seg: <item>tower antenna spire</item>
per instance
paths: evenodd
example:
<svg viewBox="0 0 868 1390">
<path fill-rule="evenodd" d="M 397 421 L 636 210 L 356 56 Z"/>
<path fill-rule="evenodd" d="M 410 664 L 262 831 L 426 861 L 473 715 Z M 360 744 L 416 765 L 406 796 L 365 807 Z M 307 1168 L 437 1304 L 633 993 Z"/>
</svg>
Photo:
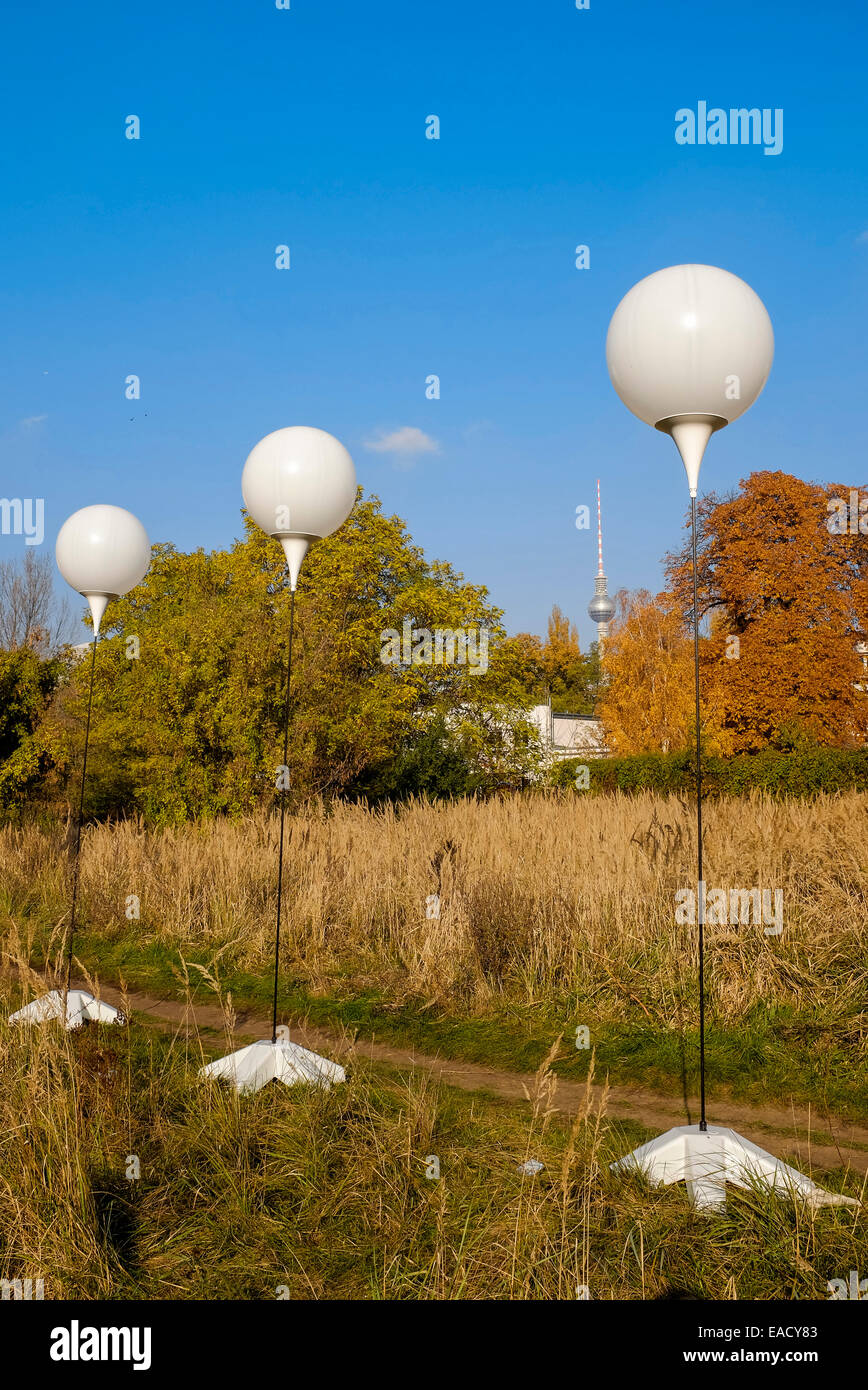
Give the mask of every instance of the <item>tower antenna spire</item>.
<svg viewBox="0 0 868 1390">
<path fill-rule="evenodd" d="M 600 479 L 597 479 L 597 512 L 598 568 L 595 580 L 595 593 L 588 607 L 588 614 L 597 627 L 598 643 L 602 644 L 608 635 L 608 625 L 614 615 L 615 606 L 608 594 L 606 577 L 603 566 Z"/>
<path fill-rule="evenodd" d="M 597 508 L 598 530 L 598 576 L 604 576 L 603 562 L 602 543 L 601 508 L 600 489 L 600 481 L 598 478 L 597 483 Z"/>
</svg>

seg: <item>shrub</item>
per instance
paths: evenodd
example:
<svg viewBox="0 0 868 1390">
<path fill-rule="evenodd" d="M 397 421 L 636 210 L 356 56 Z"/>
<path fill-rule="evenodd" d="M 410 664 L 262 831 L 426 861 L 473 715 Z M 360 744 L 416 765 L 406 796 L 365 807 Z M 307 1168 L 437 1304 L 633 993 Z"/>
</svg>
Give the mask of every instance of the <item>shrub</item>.
<svg viewBox="0 0 868 1390">
<path fill-rule="evenodd" d="M 728 758 L 712 757 L 703 758 L 703 792 L 709 795 L 744 795 L 753 789 L 775 796 L 806 798 L 823 792 L 831 793 L 849 790 L 868 790 L 868 749 L 846 750 L 816 746 L 789 752 L 772 748 Z M 552 784 L 563 789 L 575 785 L 578 767 L 588 766 L 591 792 L 637 792 L 647 790 L 669 793 L 695 793 L 695 758 L 690 751 L 669 754 L 645 754 L 603 759 L 568 759 L 557 764 L 552 773 Z"/>
</svg>

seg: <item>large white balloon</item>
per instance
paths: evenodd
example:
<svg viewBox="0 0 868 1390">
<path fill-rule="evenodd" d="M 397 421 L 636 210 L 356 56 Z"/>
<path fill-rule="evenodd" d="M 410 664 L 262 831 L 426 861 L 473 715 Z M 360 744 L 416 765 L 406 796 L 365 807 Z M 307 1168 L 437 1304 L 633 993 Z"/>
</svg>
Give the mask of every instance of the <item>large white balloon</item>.
<svg viewBox="0 0 868 1390">
<path fill-rule="evenodd" d="M 256 522 L 271 536 L 294 535 L 320 538 L 332 533 L 345 521 L 353 506 L 356 494 L 356 476 L 352 458 L 344 446 L 331 434 L 313 427 L 296 426 L 276 430 L 259 441 L 247 458 L 242 475 L 242 492 L 246 506 Z"/>
<path fill-rule="evenodd" d="M 356 496 L 356 475 L 352 458 L 344 446 L 331 434 L 313 427 L 295 426 L 277 430 L 264 437 L 249 454 L 242 473 L 242 492 L 245 504 L 252 517 L 267 534 L 282 540 L 294 589 L 300 564 L 310 541 L 329 535 L 343 523 L 351 512 Z"/>
<path fill-rule="evenodd" d="M 150 565 L 150 544 L 142 523 L 130 511 L 108 504 L 98 504 L 77 510 L 63 524 L 56 540 L 56 560 L 61 574 L 70 586 L 88 599 L 94 619 L 94 629 L 97 633 L 108 599 L 122 596 L 143 580 Z"/>
<path fill-rule="evenodd" d="M 608 368 L 615 389 L 628 409 L 651 426 L 681 415 L 715 416 L 720 425 L 736 420 L 756 400 L 768 378 L 774 354 L 774 335 L 769 315 L 757 294 L 742 279 L 718 267 L 699 264 L 672 266 L 653 273 L 633 286 L 616 307 L 609 327 L 606 348 Z"/>
</svg>

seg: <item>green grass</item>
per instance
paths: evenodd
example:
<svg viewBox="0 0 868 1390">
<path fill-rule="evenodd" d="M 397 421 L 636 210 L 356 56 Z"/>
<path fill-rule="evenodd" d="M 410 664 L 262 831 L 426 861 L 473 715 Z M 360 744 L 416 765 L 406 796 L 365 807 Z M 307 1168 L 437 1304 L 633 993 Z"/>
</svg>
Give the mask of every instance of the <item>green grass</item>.
<svg viewBox="0 0 868 1390">
<path fill-rule="evenodd" d="M 282 977 L 279 993 L 280 1014 L 287 1019 L 306 1019 L 325 1028 L 342 1029 L 432 1054 L 518 1072 L 535 1071 L 558 1033 L 564 1032 L 562 1055 L 553 1067 L 565 1079 L 583 1080 L 587 1073 L 590 1052 L 575 1048 L 575 1027 L 588 1024 L 598 1074 L 620 1084 L 639 1083 L 667 1094 L 681 1094 L 686 1082 L 688 1095 L 698 1092 L 698 1027 L 681 1033 L 644 1020 L 594 1022 L 593 1003 L 576 1000 L 527 1006 L 505 1003 L 486 1016 L 459 1016 L 414 1000 L 398 1004 L 372 989 L 359 991 L 353 983 L 345 993 L 313 992 L 297 979 Z M 754 1104 L 792 1102 L 854 1121 L 868 1120 L 868 1056 L 862 1036 L 847 1037 L 840 1025 L 779 1006 L 753 1009 L 733 1027 L 722 1027 L 711 1017 L 706 1028 L 707 1082 L 710 1094 Z M 109 937 L 93 933 L 77 937 L 76 955 L 109 983 L 124 978 L 129 987 L 174 998 L 183 991 L 177 953 L 158 943 L 141 943 L 128 934 Z M 219 971 L 222 990 L 231 992 L 234 1007 L 254 1009 L 269 1017 L 271 1011 L 272 979 L 235 970 Z M 192 970 L 190 986 L 199 1002 L 213 1002 L 213 991 Z M 213 969 L 213 952 L 189 952 L 188 961 Z"/>
<path fill-rule="evenodd" d="M 241 1101 L 220 1086 L 197 1081 L 197 1066 L 222 1047 L 218 1039 L 185 1041 L 137 1024 L 125 1030 L 86 1028 L 77 1033 L 7 1030 L 0 1056 L 0 1268 L 3 1277 L 46 1277 L 46 1298 L 274 1299 L 285 1289 L 292 1299 L 572 1299 L 583 1284 L 594 1299 L 708 1298 L 811 1299 L 827 1297 L 826 1282 L 860 1266 L 868 1240 L 868 1214 L 837 1208 L 811 1215 L 766 1193 L 734 1192 L 724 1213 L 696 1215 L 679 1188 L 650 1190 L 640 1178 L 620 1179 L 609 1172 L 609 1162 L 649 1136 L 640 1126 L 589 1115 L 572 1126 L 558 1114 L 545 1115 L 546 1082 L 541 1079 L 536 1105 L 520 1106 L 435 1085 L 426 1077 L 349 1059 L 348 1082 L 327 1092 L 272 1087 Z M 544 1172 L 532 1180 L 517 1170 L 528 1156 L 544 1162 Z M 130 1154 L 141 1162 L 138 1181 L 125 1176 Z M 425 1177 L 430 1154 L 439 1158 L 440 1179 Z M 0 988 L 4 1015 L 14 992 Z"/>
</svg>

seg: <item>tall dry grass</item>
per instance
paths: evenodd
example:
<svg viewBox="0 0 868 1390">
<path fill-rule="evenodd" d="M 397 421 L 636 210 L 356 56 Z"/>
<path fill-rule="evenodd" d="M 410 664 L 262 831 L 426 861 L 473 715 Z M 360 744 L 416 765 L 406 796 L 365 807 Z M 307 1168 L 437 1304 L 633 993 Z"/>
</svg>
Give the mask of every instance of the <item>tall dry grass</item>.
<svg viewBox="0 0 868 1390">
<path fill-rule="evenodd" d="M 483 802 L 421 803 L 376 812 L 354 805 L 315 806 L 292 818 L 285 879 L 286 958 L 313 988 L 328 989 L 337 980 L 384 991 L 398 1000 L 413 996 L 482 1011 L 499 997 L 530 1003 L 577 992 L 596 997 L 599 1012 L 615 1019 L 641 1007 L 653 1022 L 676 1027 L 693 977 L 694 927 L 675 925 L 675 892 L 695 882 L 694 810 L 680 799 L 652 794 L 591 798 L 554 794 Z M 783 889 L 784 934 L 769 938 L 759 925 L 708 928 L 708 990 L 717 1018 L 734 1021 L 760 1001 L 814 1008 L 864 1047 L 868 985 L 868 795 L 852 793 L 805 802 L 752 797 L 708 806 L 705 837 L 706 881 L 710 887 Z M 275 903 L 276 821 L 263 817 L 150 831 L 135 823 L 89 827 L 82 842 L 81 921 L 106 937 L 128 933 L 187 952 L 207 946 L 220 967 L 259 970 L 270 961 Z M 0 831 L 0 914 L 11 931 L 32 936 L 54 922 L 60 940 L 68 898 L 69 862 L 63 834 L 30 827 Z M 125 916 L 131 894 L 140 899 L 140 921 Z M 426 898 L 440 894 L 440 918 L 427 915 Z"/>
<path fill-rule="evenodd" d="M 0 913 L 10 954 L 23 939 L 19 972 L 0 981 L 0 1278 L 46 1278 L 46 1297 L 269 1298 L 286 1285 L 294 1298 L 571 1298 L 586 1287 L 592 1297 L 824 1298 L 828 1278 L 846 1276 L 865 1247 L 865 1208 L 811 1212 L 760 1193 L 732 1194 L 726 1214 L 696 1219 L 676 1190 L 647 1191 L 640 1180 L 616 1180 L 608 1164 L 643 1137 L 612 1124 L 590 1100 L 572 1124 L 552 1110 L 552 1051 L 539 1070 L 531 1106 L 514 1106 L 436 1086 L 423 1074 L 381 1074 L 344 1046 L 350 1080 L 327 1094 L 278 1088 L 245 1100 L 196 1079 L 202 1059 L 226 1043 L 147 1029 L 18 1029 L 3 1022 L 22 993 L 40 988 L 26 968 L 29 945 L 62 942 L 69 887 L 69 843 L 63 832 L 29 828 L 0 832 Z M 287 958 L 315 989 L 374 987 L 395 1001 L 413 995 L 481 1012 L 503 999 L 532 1003 L 579 992 L 612 1019 L 637 1014 L 677 1027 L 694 981 L 691 958 L 696 931 L 674 925 L 675 891 L 692 882 L 695 848 L 691 807 L 655 796 L 588 799 L 553 796 L 373 812 L 353 806 L 314 807 L 293 818 L 287 872 Z M 711 886 L 783 888 L 784 935 L 768 938 L 759 926 L 709 930 L 709 982 L 713 1009 L 731 1021 L 762 1000 L 820 1009 L 841 1036 L 865 1048 L 867 797 L 854 794 L 805 804 L 750 800 L 712 805 L 707 820 L 707 880 Z M 276 824 L 257 819 L 150 832 L 135 824 L 87 828 L 83 844 L 80 920 L 91 934 L 161 943 L 187 957 L 199 950 L 224 971 L 270 965 L 275 901 Z M 546 1165 L 536 1178 L 518 1171 L 528 1157 Z M 426 916 L 426 898 L 440 893 L 440 918 Z M 126 1177 L 128 1155 L 141 1159 L 141 1179 Z M 425 1177 L 431 1154 L 440 1158 L 441 1179 Z M 131 894 L 140 899 L 141 920 L 125 916 Z M 860 1193 L 852 1174 L 832 1185 Z"/>
<path fill-rule="evenodd" d="M 588 1088 L 586 1103 L 571 1123 L 552 1109 L 552 1050 L 541 1066 L 527 1107 L 449 1091 L 421 1073 L 381 1075 L 344 1044 L 337 1049 L 349 1079 L 329 1092 L 275 1086 L 245 1099 L 196 1075 L 210 1042 L 179 1033 L 174 1039 L 136 1023 L 125 1029 L 88 1027 L 68 1036 L 55 1027 L 24 1029 L 0 1023 L 0 1279 L 45 1280 L 44 1298 L 273 1299 L 288 1288 L 292 1299 L 669 1298 L 825 1298 L 827 1279 L 847 1276 L 866 1248 L 866 1208 L 814 1209 L 759 1191 L 730 1192 L 726 1212 L 696 1217 L 677 1188 L 649 1189 L 640 1177 L 617 1178 L 608 1165 L 638 1138 L 611 1124 Z M 850 1173 L 846 1190 L 864 1198 L 864 1183 Z M 529 1157 L 544 1164 L 536 1177 L 520 1171 Z M 10 1005 L 8 986 L 0 983 L 0 1021 Z"/>
</svg>

